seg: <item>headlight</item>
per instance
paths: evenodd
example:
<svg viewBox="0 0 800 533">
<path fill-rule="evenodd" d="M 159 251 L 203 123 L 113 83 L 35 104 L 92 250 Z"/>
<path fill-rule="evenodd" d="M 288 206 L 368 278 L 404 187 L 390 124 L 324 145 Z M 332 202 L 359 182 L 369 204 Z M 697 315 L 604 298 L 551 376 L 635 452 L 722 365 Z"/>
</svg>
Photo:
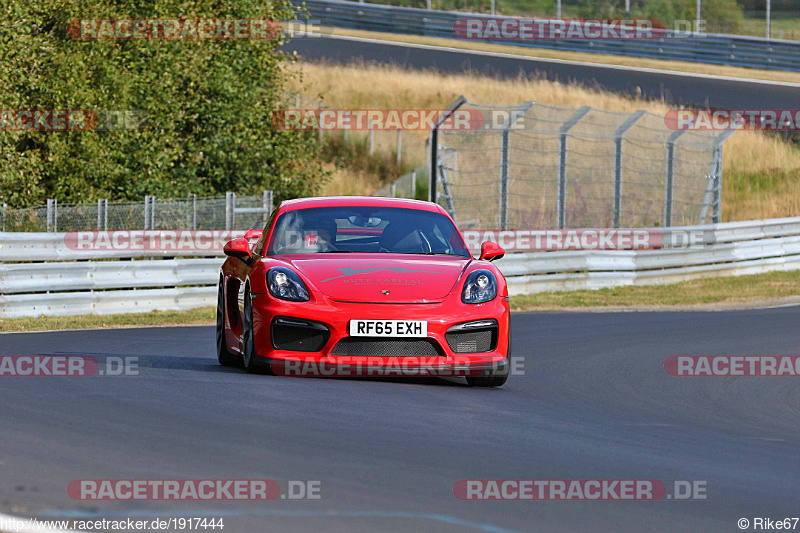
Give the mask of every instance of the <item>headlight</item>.
<svg viewBox="0 0 800 533">
<path fill-rule="evenodd" d="M 288 268 L 280 267 L 272 267 L 267 274 L 268 288 L 270 293 L 273 297 L 285 300 L 302 302 L 309 300 L 309 294 L 307 288 L 297 274 Z"/>
<path fill-rule="evenodd" d="M 491 272 L 487 270 L 476 270 L 468 275 L 464 287 L 462 295 L 462 302 L 470 304 L 475 304 L 487 302 L 493 300 L 497 295 L 497 283 L 495 275 Z"/>
</svg>

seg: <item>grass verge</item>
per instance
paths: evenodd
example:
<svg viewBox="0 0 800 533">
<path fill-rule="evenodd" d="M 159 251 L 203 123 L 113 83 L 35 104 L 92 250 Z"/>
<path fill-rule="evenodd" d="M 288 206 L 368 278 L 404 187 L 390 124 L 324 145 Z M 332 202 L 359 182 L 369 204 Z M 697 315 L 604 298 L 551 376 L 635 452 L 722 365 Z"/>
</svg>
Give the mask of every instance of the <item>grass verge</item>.
<svg viewBox="0 0 800 533">
<path fill-rule="evenodd" d="M 538 58 L 564 60 L 631 67 L 646 68 L 690 73 L 786 82 L 800 83 L 800 73 L 697 63 L 589 53 L 554 50 L 508 45 L 491 44 L 454 39 L 366 31 L 327 27 L 320 30 L 326 33 L 337 35 L 434 46 L 508 54 Z"/>
<path fill-rule="evenodd" d="M 800 271 L 791 271 L 742 276 L 707 278 L 668 285 L 624 287 L 595 290 L 568 291 L 517 296 L 511 298 L 512 311 L 535 311 L 577 309 L 595 309 L 625 307 L 667 308 L 672 307 L 688 308 L 712 304 L 726 304 L 732 308 L 760 303 L 768 306 L 770 302 L 795 296 L 800 297 Z M 0 319 L 0 333 L 52 330 L 205 325 L 212 326 L 215 320 L 215 307 L 206 307 L 187 311 L 158 311 L 146 313 L 98 316 L 88 315 L 69 317 L 48 317 Z"/>
<path fill-rule="evenodd" d="M 137 313 L 110 315 L 89 315 L 58 317 L 46 317 L 46 316 L 27 318 L 0 319 L 0 333 L 77 329 L 102 329 L 132 327 L 174 326 L 205 325 L 214 325 L 216 311 L 214 307 L 206 307 L 185 311 L 156 311 L 145 313 Z"/>
<path fill-rule="evenodd" d="M 520 311 L 553 310 L 573 308 L 636 307 L 686 307 L 722 304 L 731 307 L 742 306 L 760 302 L 767 306 L 774 301 L 800 295 L 800 271 L 792 271 L 738 276 L 705 278 L 666 285 L 638 286 L 629 286 L 595 290 L 584 290 L 542 293 L 512 297 L 511 302 L 512 310 Z"/>
</svg>

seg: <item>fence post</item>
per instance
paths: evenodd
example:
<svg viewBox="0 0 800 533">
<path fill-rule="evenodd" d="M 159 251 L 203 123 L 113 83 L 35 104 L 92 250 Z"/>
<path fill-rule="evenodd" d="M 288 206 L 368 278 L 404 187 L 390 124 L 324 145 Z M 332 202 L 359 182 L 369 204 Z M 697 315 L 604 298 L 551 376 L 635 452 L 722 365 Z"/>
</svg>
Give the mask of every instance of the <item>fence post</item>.
<svg viewBox="0 0 800 533">
<path fill-rule="evenodd" d="M 144 224 L 144 230 L 154 230 L 154 219 L 155 195 L 145 195 L 145 206 L 144 215 L 145 219 Z"/>
<path fill-rule="evenodd" d="M 415 199 L 416 199 L 416 170 L 412 170 L 411 175 L 411 197 Z"/>
<path fill-rule="evenodd" d="M 713 174 L 712 178 L 713 182 L 713 189 L 711 205 L 712 205 L 712 223 L 717 224 L 721 222 L 721 202 L 722 198 L 721 194 L 722 190 L 722 143 L 716 145 L 714 151 L 714 157 Z"/>
<path fill-rule="evenodd" d="M 569 130 L 583 118 L 592 108 L 589 106 L 585 106 L 577 110 L 561 127 L 559 133 L 559 152 L 558 175 L 558 197 L 557 216 L 559 229 L 564 229 L 566 224 L 566 189 L 567 137 Z"/>
<path fill-rule="evenodd" d="M 674 151 L 675 143 L 679 137 L 688 130 L 678 130 L 669 135 L 667 142 L 667 153 L 666 168 L 665 191 L 664 216 L 664 226 L 669 228 L 672 224 L 673 191 L 674 189 Z"/>
<path fill-rule="evenodd" d="M 399 165 L 401 164 L 402 156 L 402 130 L 398 128 L 397 133 L 397 164 Z"/>
<path fill-rule="evenodd" d="M 262 197 L 262 207 L 264 211 L 262 218 L 263 223 L 266 224 L 273 210 L 273 190 L 264 190 Z"/>
<path fill-rule="evenodd" d="M 225 230 L 233 230 L 235 223 L 235 193 L 230 191 L 226 193 L 225 201 L 226 199 L 225 214 Z"/>
<path fill-rule="evenodd" d="M 392 198 L 396 197 L 396 181 L 390 184 L 390 193 Z"/>
<path fill-rule="evenodd" d="M 448 118 L 460 107 L 468 100 L 462 95 L 449 105 L 445 112 L 441 114 L 431 129 L 430 142 L 430 152 L 429 201 L 433 202 L 437 202 L 437 181 L 439 165 L 438 160 L 438 129 L 443 122 Z"/>
<path fill-rule="evenodd" d="M 318 125 L 318 143 L 321 145 L 323 142 L 323 129 L 321 125 L 321 121 L 318 120 L 319 124 Z M 319 102 L 319 108 L 320 112 L 325 108 L 324 107 L 323 102 Z M 320 117 L 321 117 L 321 113 L 320 113 Z"/>
<path fill-rule="evenodd" d="M 508 230 L 508 191 L 509 169 L 509 131 L 518 118 L 524 115 L 535 102 L 525 102 L 510 114 L 501 127 L 501 148 L 500 171 L 499 194 L 499 229 L 504 230 Z"/>
<path fill-rule="evenodd" d="M 58 232 L 57 219 L 57 199 L 47 199 L 47 232 Z"/>
<path fill-rule="evenodd" d="M 432 202 L 436 202 L 436 193 L 438 164 L 438 128 L 434 127 L 431 131 L 429 142 L 429 157 L 430 167 L 429 171 L 430 173 L 429 182 L 428 201 Z"/>
<path fill-rule="evenodd" d="M 712 171 L 714 183 L 714 187 L 712 197 L 712 223 L 721 223 L 722 186 L 723 166 L 723 142 L 737 131 L 737 129 L 731 129 L 723 132 L 715 139 L 713 152 L 714 156 L 714 164 L 712 164 Z"/>
<path fill-rule="evenodd" d="M 0 206 L 0 231 L 6 232 L 6 220 L 7 204 L 3 202 Z"/>
<path fill-rule="evenodd" d="M 108 219 L 107 214 L 107 199 L 98 199 L 97 208 L 97 230 L 107 230 Z"/>
<path fill-rule="evenodd" d="M 615 228 L 620 228 L 621 208 L 622 157 L 622 143 L 624 133 L 631 127 L 646 113 L 643 109 L 635 112 L 622 123 L 615 132 L 615 149 L 614 172 L 613 226 Z"/>
<path fill-rule="evenodd" d="M 191 205 L 191 216 L 190 225 L 192 230 L 197 230 L 197 197 L 196 193 L 189 193 L 189 197 Z"/>
<path fill-rule="evenodd" d="M 374 147 L 374 136 L 373 123 L 370 119 L 369 124 L 369 156 L 373 155 Z"/>
</svg>

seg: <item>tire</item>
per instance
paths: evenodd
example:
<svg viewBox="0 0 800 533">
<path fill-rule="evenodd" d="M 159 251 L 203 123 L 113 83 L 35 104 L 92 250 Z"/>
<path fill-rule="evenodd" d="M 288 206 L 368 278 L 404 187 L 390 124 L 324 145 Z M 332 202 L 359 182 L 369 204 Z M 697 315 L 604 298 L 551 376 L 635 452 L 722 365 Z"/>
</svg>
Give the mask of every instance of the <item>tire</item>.
<svg viewBox="0 0 800 533">
<path fill-rule="evenodd" d="M 246 286 L 244 297 L 243 343 L 243 365 L 247 372 L 255 374 L 272 374 L 270 366 L 258 362 L 255 352 L 255 342 L 253 330 L 252 303 L 249 286 Z"/>
<path fill-rule="evenodd" d="M 472 386 L 479 387 L 498 387 L 505 384 L 509 375 L 510 363 L 507 359 L 507 363 L 504 369 L 500 370 L 492 369 L 486 370 L 479 376 L 470 376 L 466 377 L 467 383 Z"/>
<path fill-rule="evenodd" d="M 227 348 L 225 340 L 225 304 L 224 295 L 223 278 L 220 278 L 218 290 L 216 321 L 216 345 L 219 365 L 232 367 L 241 366 L 241 356 L 230 352 Z"/>
</svg>

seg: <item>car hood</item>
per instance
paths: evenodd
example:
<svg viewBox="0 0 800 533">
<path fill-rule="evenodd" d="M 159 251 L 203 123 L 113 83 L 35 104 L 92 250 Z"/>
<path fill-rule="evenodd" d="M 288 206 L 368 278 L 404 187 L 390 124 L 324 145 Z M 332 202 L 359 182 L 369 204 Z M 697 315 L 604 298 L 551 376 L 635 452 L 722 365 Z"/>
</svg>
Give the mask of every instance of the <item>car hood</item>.
<svg viewBox="0 0 800 533">
<path fill-rule="evenodd" d="M 448 296 L 471 259 L 453 256 L 418 256 L 402 254 L 382 254 L 306 255 L 285 256 L 281 258 L 308 280 L 327 297 L 340 301 L 380 303 L 424 303 L 441 301 Z"/>
</svg>

